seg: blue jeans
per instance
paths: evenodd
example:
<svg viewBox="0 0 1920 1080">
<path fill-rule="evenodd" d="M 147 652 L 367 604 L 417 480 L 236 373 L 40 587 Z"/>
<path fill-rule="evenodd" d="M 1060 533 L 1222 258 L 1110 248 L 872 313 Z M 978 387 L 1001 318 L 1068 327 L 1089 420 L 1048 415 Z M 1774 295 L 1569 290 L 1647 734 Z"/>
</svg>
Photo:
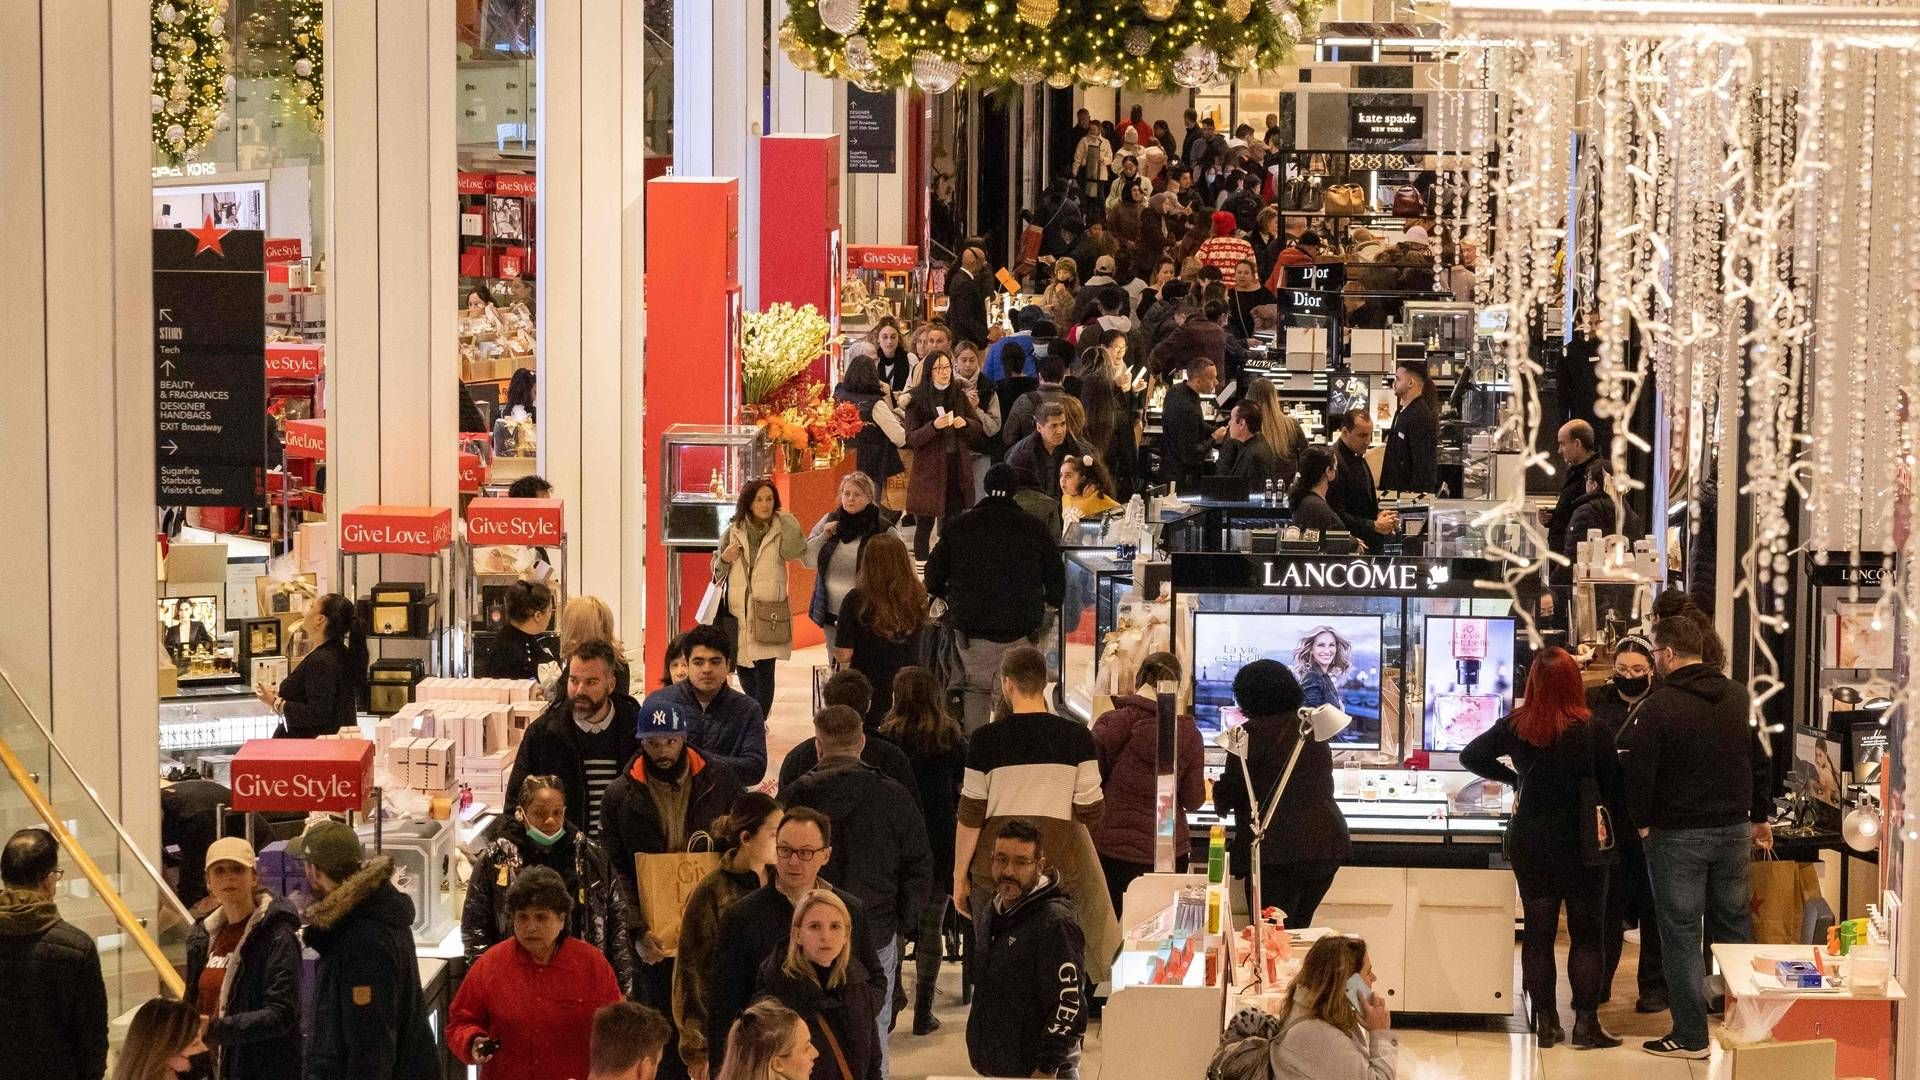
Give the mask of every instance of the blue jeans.
<svg viewBox="0 0 1920 1080">
<path fill-rule="evenodd" d="M 1654 829 L 1645 840 L 1645 851 L 1672 1014 L 1672 1039 L 1689 1049 L 1708 1046 L 1707 1010 L 1704 991 L 1705 967 L 1702 951 L 1702 920 L 1715 943 L 1744 943 L 1752 941 L 1749 872 L 1752 838 L 1749 824 L 1744 823 L 1710 828 L 1671 830 Z"/>
<path fill-rule="evenodd" d="M 885 1077 L 890 1075 L 889 1039 L 892 1016 L 893 985 L 897 977 L 901 950 L 900 937 L 894 936 L 885 946 L 877 950 L 880 965 L 886 975 L 887 990 L 881 997 L 881 1006 L 876 1019 L 881 1065 L 880 1076 Z"/>
</svg>

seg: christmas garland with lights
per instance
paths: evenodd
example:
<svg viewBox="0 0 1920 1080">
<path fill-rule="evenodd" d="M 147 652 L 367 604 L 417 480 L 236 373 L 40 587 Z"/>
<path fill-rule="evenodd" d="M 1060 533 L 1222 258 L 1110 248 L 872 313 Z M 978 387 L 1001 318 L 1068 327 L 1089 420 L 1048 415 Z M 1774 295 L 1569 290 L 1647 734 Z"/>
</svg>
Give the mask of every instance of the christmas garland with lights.
<svg viewBox="0 0 1920 1080">
<path fill-rule="evenodd" d="M 232 126 L 226 102 L 234 87 L 225 19 L 230 0 L 155 0 L 151 7 L 152 141 L 170 164 L 177 165 L 193 159 L 217 133 Z"/>
<path fill-rule="evenodd" d="M 323 0 L 288 0 L 290 25 L 282 45 L 289 61 L 288 69 L 282 75 L 315 133 L 325 133 L 324 76 L 324 27 Z"/>
<path fill-rule="evenodd" d="M 1106 86 L 1152 91 L 1209 85 L 1291 62 L 1293 46 L 1309 29 L 1322 0 L 788 0 L 788 14 L 779 31 L 780 46 L 797 68 L 851 81 L 873 92 L 908 85 L 938 94 L 959 84 L 987 90 L 1011 85 Z"/>
</svg>

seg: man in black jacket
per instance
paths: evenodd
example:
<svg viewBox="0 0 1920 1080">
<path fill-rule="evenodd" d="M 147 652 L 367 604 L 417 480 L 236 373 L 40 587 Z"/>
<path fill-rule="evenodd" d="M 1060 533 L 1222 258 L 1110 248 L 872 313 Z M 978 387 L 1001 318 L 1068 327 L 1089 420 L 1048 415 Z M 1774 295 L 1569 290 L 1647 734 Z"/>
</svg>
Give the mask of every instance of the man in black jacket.
<svg viewBox="0 0 1920 1080">
<path fill-rule="evenodd" d="M 1187 365 L 1185 382 L 1171 384 L 1165 395 L 1162 412 L 1161 478 L 1183 491 L 1191 489 L 1207 470 L 1206 458 L 1211 449 L 1226 438 L 1225 428 L 1216 428 L 1205 419 L 1201 396 L 1212 396 L 1218 389 L 1218 366 L 1209 356 L 1191 358 Z"/>
<path fill-rule="evenodd" d="M 1397 528 L 1397 516 L 1392 510 L 1380 510 L 1373 474 L 1363 455 L 1371 444 L 1373 423 L 1366 409 L 1353 409 L 1340 416 L 1335 443 L 1336 473 L 1326 495 L 1326 502 L 1345 522 L 1348 529 L 1372 551 L 1377 552 L 1385 536 Z"/>
<path fill-rule="evenodd" d="M 859 758 L 883 774 L 897 780 L 919 799 L 918 783 L 911 760 L 900 746 L 870 728 Z M 821 691 L 822 707 L 843 705 L 867 717 L 872 702 L 873 686 L 865 675 L 849 666 L 833 673 Z M 792 784 L 813 769 L 822 759 L 816 738 L 810 737 L 794 747 L 783 760 L 779 773 L 779 789 L 783 797 Z"/>
<path fill-rule="evenodd" d="M 820 811 L 834 823 L 841 841 L 820 873 L 861 899 L 867 910 L 873 940 L 889 991 L 898 973 L 902 932 L 916 928 L 933 887 L 934 869 L 927 831 L 914 791 L 860 760 L 866 739 L 860 713 L 844 706 L 828 706 L 815 717 L 815 739 L 821 750 L 820 764 L 781 793 L 787 808 L 806 806 Z M 887 1074 L 887 1039 L 893 1012 L 889 1006 L 877 1018 L 883 1076 Z"/>
<path fill-rule="evenodd" d="M 1644 842 L 1673 1020 L 1672 1033 L 1642 1046 L 1657 1056 L 1704 1059 L 1709 1055 L 1701 939 L 1701 921 L 1715 943 L 1747 943 L 1752 938 L 1748 868 L 1752 847 L 1771 848 L 1772 778 L 1768 751 L 1751 721 L 1748 690 L 1701 660 L 1713 630 L 1703 620 L 1682 616 L 1659 620 L 1653 630 L 1653 661 L 1663 681 L 1644 701 L 1620 745 L 1624 768 L 1627 811 Z"/>
<path fill-rule="evenodd" d="M 705 1012 L 709 1048 L 725 1048 L 729 1027 L 756 997 L 759 970 L 767 958 L 786 949 L 790 938 L 794 901 L 815 888 L 830 888 L 848 907 L 852 922 L 849 938 L 853 958 L 868 974 L 873 987 L 883 1000 L 887 995 L 865 906 L 858 897 L 821 879 L 821 872 L 832 856 L 833 827 L 828 817 L 809 807 L 795 807 L 787 811 L 777 831 L 774 874 L 767 884 L 736 902 L 722 914 L 717 933 Z M 717 1052 L 709 1057 L 709 1076 L 719 1076 L 723 1065 Z"/>
<path fill-rule="evenodd" d="M 1381 473 L 1381 487 L 1389 491 L 1431 493 L 1438 489 L 1437 455 L 1439 436 L 1438 414 L 1434 404 L 1427 364 L 1424 360 L 1404 359 L 1397 364 L 1393 387 L 1399 407 L 1386 441 Z"/>
<path fill-rule="evenodd" d="M 976 239 L 970 239 L 963 244 L 958 264 L 948 282 L 947 290 L 949 299 L 946 320 L 953 332 L 955 343 L 970 342 L 984 349 L 988 343 L 987 296 L 993 291 L 986 281 L 987 254 L 983 243 Z"/>
<path fill-rule="evenodd" d="M 592 640 L 578 647 L 568 663 L 566 696 L 552 703 L 524 734 L 507 787 L 506 798 L 515 803 L 522 784 L 529 775 L 556 775 L 566 790 L 567 819 L 591 837 L 600 833 L 603 794 L 639 747 L 636 731 L 640 708 L 633 697 L 616 692 L 615 654 L 609 644 Z"/>
<path fill-rule="evenodd" d="M 1064 568 L 1055 536 L 1012 498 L 1019 485 L 1017 471 L 1003 463 L 987 470 L 984 497 L 970 510 L 957 516 L 946 526 L 924 569 L 928 593 L 947 602 L 950 619 L 959 633 L 964 670 L 964 725 L 969 734 L 987 723 L 1004 653 L 1017 646 L 1037 641 L 1051 609 L 1057 609 L 1065 592 Z"/>
<path fill-rule="evenodd" d="M 1012 447 L 1006 456 L 1006 464 L 1016 469 L 1024 469 L 1031 472 L 1048 496 L 1057 502 L 1061 493 L 1060 469 L 1062 464 L 1068 457 L 1079 457 L 1092 453 L 1087 447 L 1069 434 L 1066 405 L 1058 401 L 1048 401 L 1034 411 L 1036 429 Z"/>
<path fill-rule="evenodd" d="M 1566 545 L 1566 535 L 1575 507 L 1587 491 L 1587 470 L 1597 461 L 1595 431 L 1587 421 L 1575 419 L 1563 424 L 1557 434 L 1557 450 L 1565 466 L 1562 489 L 1553 508 L 1541 511 L 1550 551 L 1561 551 Z M 1568 614 L 1566 609 L 1571 599 L 1570 569 L 1548 570 L 1552 589 L 1541 596 L 1541 614 L 1558 625 L 1565 625 Z"/>
<path fill-rule="evenodd" d="M 1228 439 L 1222 446 L 1218 465 L 1221 475 L 1243 477 L 1249 481 L 1249 491 L 1258 497 L 1270 480 L 1284 485 L 1292 479 L 1283 473 L 1280 462 L 1261 434 L 1263 416 L 1260 407 L 1251 401 L 1243 400 L 1234 406 L 1227 429 Z"/>
<path fill-rule="evenodd" d="M 635 997 L 670 1015 L 673 959 L 650 929 L 650 915 L 637 888 L 635 856 L 690 851 L 690 840 L 727 812 L 743 790 L 733 772 L 723 763 L 709 760 L 688 745 L 688 717 L 670 689 L 654 692 L 640 707 L 639 726 L 640 750 L 608 788 L 602 818 L 601 842 L 613 865 L 616 879 L 626 898 L 630 936 L 642 962 L 634 972 Z M 677 1041 L 670 1048 L 667 1060 L 676 1060 Z"/>
<path fill-rule="evenodd" d="M 421 987 L 412 930 L 415 912 L 413 901 L 393 886 L 394 860 L 384 856 L 367 861 L 354 828 L 330 819 L 311 826 L 289 849 L 306 861 L 307 879 L 316 901 L 309 910 L 304 944 L 318 953 L 311 1034 L 308 1042 L 306 1080 L 408 1080 L 440 1076 L 440 1059 Z"/>
<path fill-rule="evenodd" d="M 0 1012 L 13 1032 L 3 1052 L 12 1075 L 43 1080 L 99 1080 L 106 1072 L 108 1045 L 107 999 L 98 952 L 91 936 L 61 918 L 53 895 L 62 873 L 58 863 L 59 846 L 45 829 L 29 828 L 13 833 L 0 856 Z"/>
<path fill-rule="evenodd" d="M 1025 819 L 1013 818 L 1000 823 L 991 860 L 996 887 L 976 969 L 976 987 L 967 1027 L 967 1047 L 971 1067 L 982 1076 L 1078 1076 L 1080 1044 L 1087 1022 L 1084 940 L 1070 899 L 1048 872 L 1039 829 Z"/>
</svg>

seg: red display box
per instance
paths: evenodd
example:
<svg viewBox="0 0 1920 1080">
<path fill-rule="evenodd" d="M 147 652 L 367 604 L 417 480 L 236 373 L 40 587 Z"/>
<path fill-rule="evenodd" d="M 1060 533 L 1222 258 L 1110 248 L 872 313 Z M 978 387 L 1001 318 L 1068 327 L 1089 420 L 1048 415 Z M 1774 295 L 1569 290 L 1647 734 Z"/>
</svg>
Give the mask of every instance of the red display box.
<svg viewBox="0 0 1920 1080">
<path fill-rule="evenodd" d="M 318 343 L 275 342 L 267 344 L 265 354 L 265 369 L 268 378 L 317 378 L 324 374 L 325 346 Z"/>
<path fill-rule="evenodd" d="M 335 812 L 364 810 L 373 788 L 373 742 L 357 739 L 261 739 L 245 742 L 231 763 L 232 808 L 241 811 Z"/>
<path fill-rule="evenodd" d="M 468 543 L 473 546 L 519 545 L 558 546 L 562 541 L 564 530 L 563 501 L 558 499 L 508 498 L 477 498 L 470 501 L 465 512 Z"/>
<path fill-rule="evenodd" d="M 435 554 L 449 547 L 452 537 L 452 513 L 449 508 L 416 506 L 366 505 L 346 512 L 341 515 L 339 549 L 344 554 Z"/>
<path fill-rule="evenodd" d="M 327 430 L 323 420 L 294 420 L 284 423 L 284 444 L 287 457 L 314 460 L 325 460 L 328 452 Z"/>
</svg>

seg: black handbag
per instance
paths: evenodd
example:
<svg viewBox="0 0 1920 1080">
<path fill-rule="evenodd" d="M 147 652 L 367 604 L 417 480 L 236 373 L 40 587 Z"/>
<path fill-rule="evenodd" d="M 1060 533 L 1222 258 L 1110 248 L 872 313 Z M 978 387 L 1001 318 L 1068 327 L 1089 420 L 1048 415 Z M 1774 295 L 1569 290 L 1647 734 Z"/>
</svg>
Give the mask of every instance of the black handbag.
<svg viewBox="0 0 1920 1080">
<path fill-rule="evenodd" d="M 1582 863 L 1590 867 L 1606 866 L 1617 856 L 1618 839 L 1610 809 L 1601 794 L 1593 767 L 1593 727 L 1586 723 L 1585 752 L 1583 759 L 1584 768 L 1578 784 L 1578 816 L 1576 825 Z"/>
</svg>

